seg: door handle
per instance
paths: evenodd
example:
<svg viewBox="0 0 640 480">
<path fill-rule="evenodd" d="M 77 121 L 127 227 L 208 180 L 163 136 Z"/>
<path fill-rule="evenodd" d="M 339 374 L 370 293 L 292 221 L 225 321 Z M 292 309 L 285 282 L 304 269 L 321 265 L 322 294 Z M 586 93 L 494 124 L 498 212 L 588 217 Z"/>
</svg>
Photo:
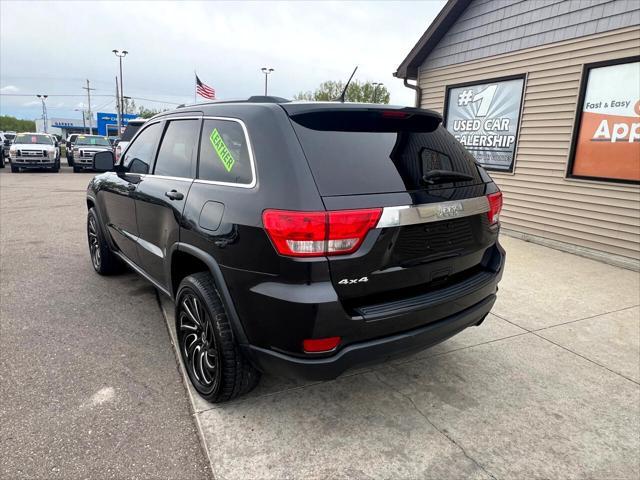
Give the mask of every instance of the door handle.
<svg viewBox="0 0 640 480">
<path fill-rule="evenodd" d="M 126 187 L 127 190 L 131 192 L 136 190 L 136 185 L 134 184 L 128 184 Z"/>
<path fill-rule="evenodd" d="M 165 192 L 165 196 L 169 198 L 171 200 L 180 200 L 184 199 L 184 195 L 182 193 L 178 192 L 175 190 L 170 190 L 172 191 Z"/>
</svg>

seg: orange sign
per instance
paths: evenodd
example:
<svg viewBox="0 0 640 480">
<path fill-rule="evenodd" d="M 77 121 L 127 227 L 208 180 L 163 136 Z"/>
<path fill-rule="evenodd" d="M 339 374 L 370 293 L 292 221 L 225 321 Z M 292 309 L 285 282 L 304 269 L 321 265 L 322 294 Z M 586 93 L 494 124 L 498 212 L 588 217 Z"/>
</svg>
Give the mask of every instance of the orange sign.
<svg viewBox="0 0 640 480">
<path fill-rule="evenodd" d="M 572 174 L 578 176 L 640 181 L 640 61 L 590 69 L 573 164 Z"/>
</svg>

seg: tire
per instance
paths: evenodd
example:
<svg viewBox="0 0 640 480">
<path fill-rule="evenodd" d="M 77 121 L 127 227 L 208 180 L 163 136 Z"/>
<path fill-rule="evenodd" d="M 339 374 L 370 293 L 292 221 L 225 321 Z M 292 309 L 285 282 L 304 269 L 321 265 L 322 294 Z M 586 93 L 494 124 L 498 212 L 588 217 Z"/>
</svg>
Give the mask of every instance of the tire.
<svg viewBox="0 0 640 480">
<path fill-rule="evenodd" d="M 183 363 L 193 386 L 203 398 L 214 403 L 229 401 L 251 391 L 257 384 L 261 375 L 244 357 L 234 340 L 231 326 L 210 274 L 204 271 L 185 277 L 181 282 L 176 297 L 175 317 L 178 345 Z"/>
<path fill-rule="evenodd" d="M 80 168 L 74 165 L 73 168 L 73 173 L 78 173 L 82 170 Z"/>
<path fill-rule="evenodd" d="M 0 157 L 0 168 L 5 168 L 5 161 L 4 152 L 2 152 L 2 155 Z"/>
<path fill-rule="evenodd" d="M 87 231 L 89 250 L 91 261 L 95 271 L 101 275 L 110 275 L 122 271 L 122 264 L 109 247 L 106 241 L 96 213 L 95 208 L 91 207 L 88 213 L 87 220 Z"/>
<path fill-rule="evenodd" d="M 54 173 L 58 173 L 60 168 L 60 166 L 59 161 L 56 161 L 53 168 L 50 170 Z"/>
<path fill-rule="evenodd" d="M 14 173 L 19 173 L 19 168 L 15 166 L 12 163 L 11 168 L 11 172 Z"/>
</svg>

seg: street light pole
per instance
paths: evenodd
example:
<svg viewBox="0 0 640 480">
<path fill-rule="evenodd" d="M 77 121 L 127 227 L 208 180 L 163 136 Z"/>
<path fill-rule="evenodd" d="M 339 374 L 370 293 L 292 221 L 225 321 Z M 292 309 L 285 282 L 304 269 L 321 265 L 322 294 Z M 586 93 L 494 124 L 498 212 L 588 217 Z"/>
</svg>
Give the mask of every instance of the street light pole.
<svg viewBox="0 0 640 480">
<path fill-rule="evenodd" d="M 43 123 L 44 133 L 47 133 L 47 113 L 45 101 L 48 96 L 49 95 L 45 95 L 37 94 L 37 98 L 41 99 L 43 112 L 42 115 Z"/>
<path fill-rule="evenodd" d="M 265 77 L 265 81 L 264 94 L 266 97 L 268 93 L 268 75 L 272 73 L 275 69 L 268 67 L 264 67 L 260 70 L 264 73 Z"/>
<path fill-rule="evenodd" d="M 374 87 L 373 99 L 373 103 L 376 103 L 377 97 L 377 91 L 378 87 L 382 87 L 383 85 L 383 83 L 373 82 L 372 84 Z"/>
<path fill-rule="evenodd" d="M 86 126 L 85 117 L 85 113 L 84 109 L 74 109 L 75 112 L 79 111 L 82 113 L 83 127 L 83 133 L 86 133 Z"/>
<path fill-rule="evenodd" d="M 120 85 L 120 115 L 121 117 L 119 122 L 122 127 L 123 123 L 122 114 L 124 111 L 124 93 L 123 86 L 122 63 L 122 58 L 128 54 L 128 51 L 124 50 L 119 50 L 115 49 L 111 51 L 119 58 Z"/>
</svg>

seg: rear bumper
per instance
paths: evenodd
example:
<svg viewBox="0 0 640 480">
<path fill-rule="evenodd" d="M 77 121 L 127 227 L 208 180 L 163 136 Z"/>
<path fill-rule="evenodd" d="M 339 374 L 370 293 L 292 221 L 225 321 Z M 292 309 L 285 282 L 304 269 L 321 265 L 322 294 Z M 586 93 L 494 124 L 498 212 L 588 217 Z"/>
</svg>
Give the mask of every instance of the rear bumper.
<svg viewBox="0 0 640 480">
<path fill-rule="evenodd" d="M 492 294 L 483 300 L 467 309 L 428 325 L 405 332 L 378 339 L 348 345 L 331 357 L 315 358 L 300 358 L 250 345 L 243 346 L 245 353 L 260 370 L 276 375 L 292 378 L 321 381 L 334 379 L 349 369 L 383 361 L 415 352 L 444 341 L 470 326 L 479 324 L 490 311 L 497 297 Z"/>
</svg>

